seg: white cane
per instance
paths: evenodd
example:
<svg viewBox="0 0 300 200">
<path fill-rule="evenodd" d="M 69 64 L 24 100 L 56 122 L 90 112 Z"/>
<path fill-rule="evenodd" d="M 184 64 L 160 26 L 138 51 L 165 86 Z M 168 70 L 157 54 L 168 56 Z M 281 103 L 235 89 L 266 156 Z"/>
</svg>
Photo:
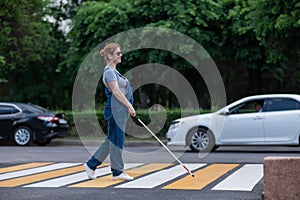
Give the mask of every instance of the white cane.
<svg viewBox="0 0 300 200">
<path fill-rule="evenodd" d="M 148 132 L 151 133 L 152 136 L 167 150 L 174 158 L 188 173 L 194 177 L 194 174 L 179 160 L 169 149 L 153 132 L 141 121 L 143 120 L 141 120 L 135 116 L 131 116 L 133 120 L 137 125 L 141 125 L 146 129 L 147 129 Z"/>
</svg>

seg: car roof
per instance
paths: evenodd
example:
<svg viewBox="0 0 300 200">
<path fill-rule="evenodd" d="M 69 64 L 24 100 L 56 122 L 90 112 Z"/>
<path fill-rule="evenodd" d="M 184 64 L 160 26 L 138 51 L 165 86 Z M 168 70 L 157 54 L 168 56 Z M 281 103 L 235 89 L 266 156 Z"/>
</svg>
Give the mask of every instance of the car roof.
<svg viewBox="0 0 300 200">
<path fill-rule="evenodd" d="M 300 100 L 300 95 L 296 94 L 265 94 L 263 95 L 258 95 L 250 96 L 243 98 L 243 100 L 261 98 L 263 99 L 268 98 L 291 98 L 295 99 Z"/>
<path fill-rule="evenodd" d="M 2 104 L 13 105 L 11 104 L 22 107 L 25 106 L 30 106 L 31 104 L 24 103 L 18 102 L 0 102 L 0 104 Z"/>
<path fill-rule="evenodd" d="M 0 104 L 13 105 L 14 105 L 18 107 L 23 110 L 28 110 L 32 112 L 41 112 L 39 113 L 51 112 L 51 113 L 53 112 L 49 110 L 40 106 L 33 104 L 28 103 L 14 102 L 0 102 Z"/>
<path fill-rule="evenodd" d="M 227 105 L 226 107 L 231 107 L 236 105 L 242 102 L 250 100 L 255 100 L 255 99 L 259 100 L 259 99 L 276 98 L 290 98 L 295 99 L 299 101 L 300 101 L 300 95 L 294 94 L 265 94 L 261 95 L 256 95 L 245 97 L 239 100 L 233 102 Z"/>
</svg>

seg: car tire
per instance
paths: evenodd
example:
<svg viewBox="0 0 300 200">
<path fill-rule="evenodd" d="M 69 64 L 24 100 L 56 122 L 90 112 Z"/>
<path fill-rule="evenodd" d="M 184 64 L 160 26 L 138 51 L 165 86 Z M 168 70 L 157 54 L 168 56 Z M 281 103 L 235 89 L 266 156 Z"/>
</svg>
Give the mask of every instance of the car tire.
<svg viewBox="0 0 300 200">
<path fill-rule="evenodd" d="M 20 146 L 28 146 L 32 144 L 32 135 L 33 137 L 32 131 L 31 129 L 25 126 L 21 126 L 19 127 L 18 127 L 14 130 L 13 139 L 16 144 Z"/>
<path fill-rule="evenodd" d="M 202 127 L 198 127 L 191 130 L 190 130 L 187 136 L 187 143 L 191 150 L 195 152 L 208 152 L 212 151 L 216 148 L 215 144 L 215 140 L 213 134 L 209 129 Z"/>
<path fill-rule="evenodd" d="M 45 139 L 35 140 L 34 143 L 40 146 L 45 146 L 51 142 L 52 140 L 48 138 Z"/>
</svg>

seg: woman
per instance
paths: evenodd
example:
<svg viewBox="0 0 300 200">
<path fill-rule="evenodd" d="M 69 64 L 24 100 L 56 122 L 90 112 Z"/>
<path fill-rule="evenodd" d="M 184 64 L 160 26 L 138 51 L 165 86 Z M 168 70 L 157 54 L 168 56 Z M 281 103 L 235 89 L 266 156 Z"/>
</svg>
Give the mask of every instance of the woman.
<svg viewBox="0 0 300 200">
<path fill-rule="evenodd" d="M 110 43 L 103 48 L 100 52 L 100 55 L 103 56 L 107 64 L 103 73 L 103 82 L 105 86 L 105 92 L 107 99 L 106 105 L 104 111 L 104 117 L 108 122 L 108 134 L 105 140 L 90 159 L 84 165 L 85 171 L 90 179 L 96 179 L 95 170 L 106 158 L 110 154 L 111 169 L 114 180 L 122 179 L 125 180 L 133 180 L 133 178 L 123 172 L 124 164 L 122 157 L 122 152 L 124 144 L 125 134 L 125 128 L 128 116 L 128 112 L 132 116 L 136 115 L 135 109 L 133 107 L 133 97 L 130 84 L 128 80 L 116 70 L 116 65 L 121 62 L 122 54 L 120 45 L 115 43 Z"/>
</svg>

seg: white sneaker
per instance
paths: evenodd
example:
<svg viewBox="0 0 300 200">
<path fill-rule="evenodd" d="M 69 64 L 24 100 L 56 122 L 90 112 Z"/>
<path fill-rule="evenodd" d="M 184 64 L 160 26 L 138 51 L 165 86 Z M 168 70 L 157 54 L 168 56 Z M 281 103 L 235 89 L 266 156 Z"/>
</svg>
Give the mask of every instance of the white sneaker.
<svg viewBox="0 0 300 200">
<path fill-rule="evenodd" d="M 87 164 L 86 163 L 83 165 L 88 177 L 91 179 L 95 179 L 98 177 L 95 175 L 95 171 L 89 168 Z"/>
<path fill-rule="evenodd" d="M 113 176 L 113 180 L 125 180 L 129 181 L 134 179 L 134 178 L 128 175 L 123 172 L 123 173 L 118 176 Z"/>
</svg>

